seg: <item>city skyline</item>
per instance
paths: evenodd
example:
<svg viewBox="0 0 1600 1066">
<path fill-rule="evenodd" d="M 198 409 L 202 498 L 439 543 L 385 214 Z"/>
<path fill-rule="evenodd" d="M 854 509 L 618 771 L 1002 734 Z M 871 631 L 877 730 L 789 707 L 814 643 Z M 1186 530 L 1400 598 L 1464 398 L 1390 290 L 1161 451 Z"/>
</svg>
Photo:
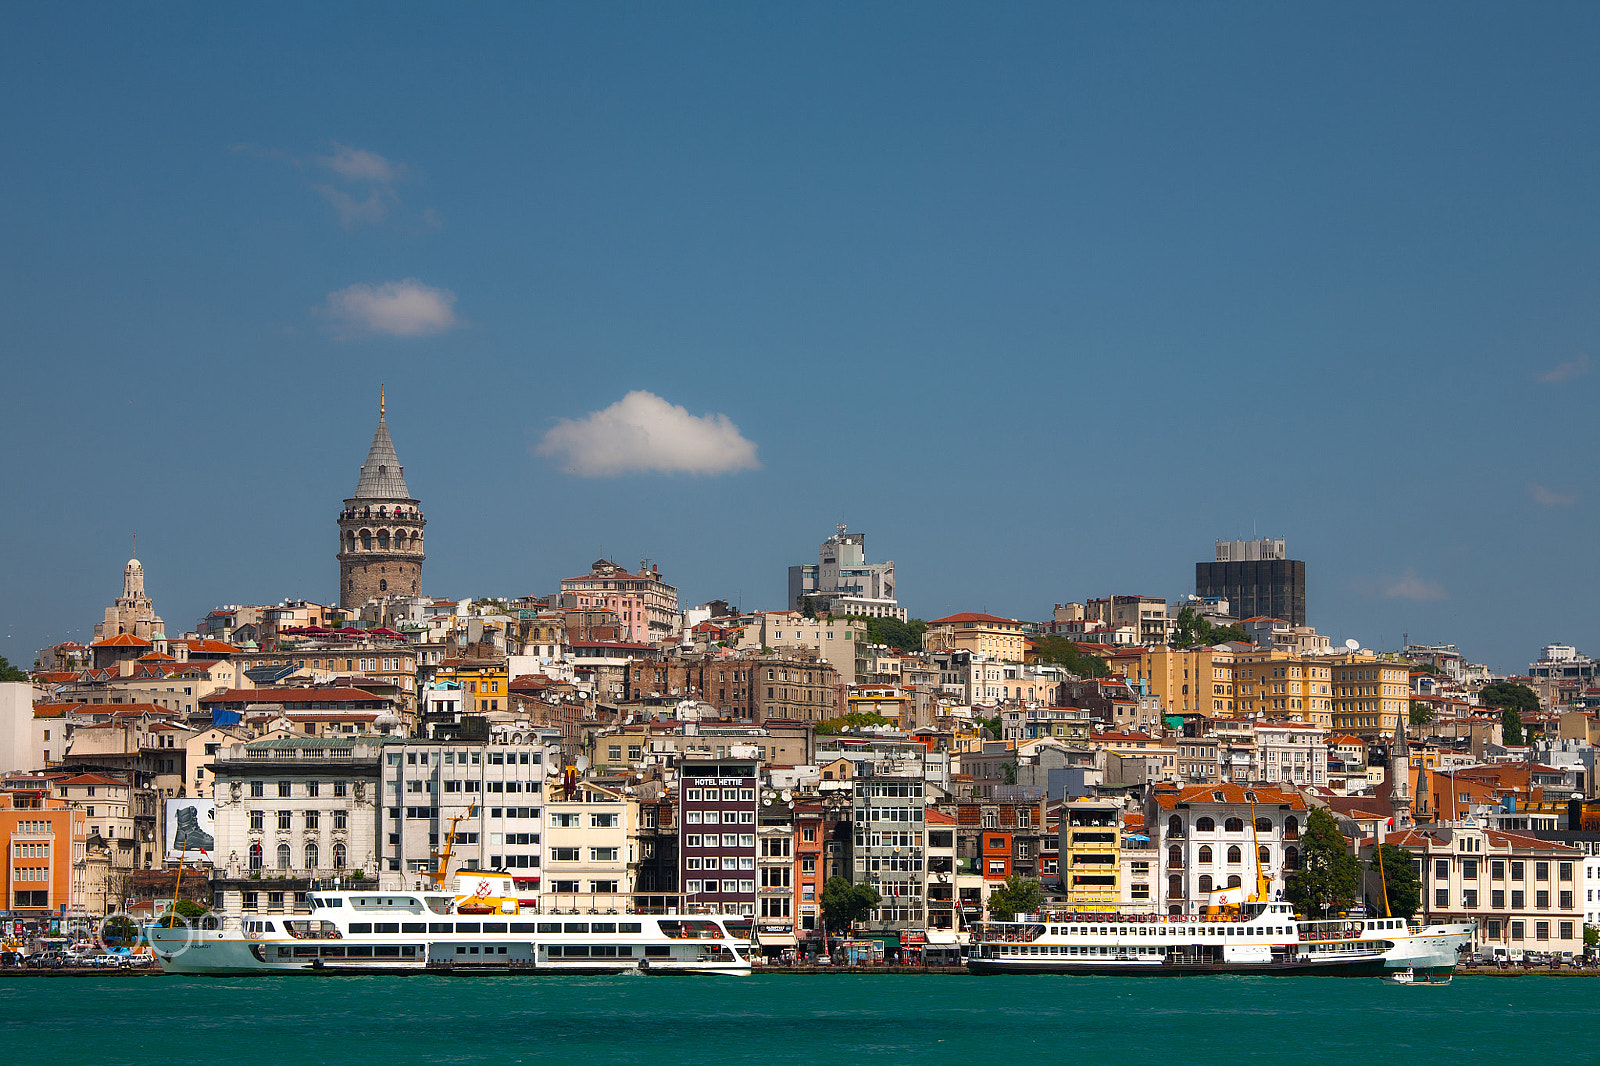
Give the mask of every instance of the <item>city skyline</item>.
<svg viewBox="0 0 1600 1066">
<path fill-rule="evenodd" d="M 305 6 L 174 18 L 154 37 L 138 13 L 113 9 L 90 21 L 42 8 L 12 18 L 0 73 L 14 150 L 0 163 L 9 413 L 1 422 L 0 653 L 22 666 L 47 642 L 83 638 L 115 593 L 136 531 L 155 609 L 180 633 L 219 603 L 337 600 L 336 516 L 370 443 L 380 383 L 408 484 L 428 513 L 426 593 L 450 597 L 546 593 L 598 556 L 655 562 L 688 604 L 721 598 L 753 610 L 785 607 L 787 571 L 842 521 L 896 564 L 899 600 L 917 618 L 968 610 L 1044 620 L 1054 602 L 1118 593 L 1180 597 L 1217 540 L 1270 534 L 1306 563 L 1307 623 L 1375 648 L 1445 640 L 1502 672 L 1519 672 L 1550 641 L 1600 651 L 1600 627 L 1575 591 L 1594 586 L 1595 443 L 1585 431 L 1595 326 L 1596 11 L 1574 4 L 1524 12 L 1420 6 L 1402 11 L 1060 9 L 732 11 L 602 8 L 382 17 Z"/>
</svg>

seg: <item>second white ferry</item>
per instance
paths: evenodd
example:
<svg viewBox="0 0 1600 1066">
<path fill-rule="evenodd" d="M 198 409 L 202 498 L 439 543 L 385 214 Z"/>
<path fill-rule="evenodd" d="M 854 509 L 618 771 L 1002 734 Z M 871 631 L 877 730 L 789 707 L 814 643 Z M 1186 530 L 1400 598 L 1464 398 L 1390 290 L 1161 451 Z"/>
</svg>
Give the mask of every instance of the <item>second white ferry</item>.
<svg viewBox="0 0 1600 1066">
<path fill-rule="evenodd" d="M 1301 919 L 1288 903 L 1251 901 L 1221 913 L 1199 916 L 1170 916 L 1103 913 L 1043 912 L 1008 922 L 986 922 L 975 925 L 968 965 L 976 973 L 1071 973 L 1170 974 L 1188 973 L 1377 975 L 1402 969 L 1440 974 L 1452 972 L 1463 950 L 1472 944 L 1475 922 L 1422 925 L 1398 918 Z"/>
</svg>

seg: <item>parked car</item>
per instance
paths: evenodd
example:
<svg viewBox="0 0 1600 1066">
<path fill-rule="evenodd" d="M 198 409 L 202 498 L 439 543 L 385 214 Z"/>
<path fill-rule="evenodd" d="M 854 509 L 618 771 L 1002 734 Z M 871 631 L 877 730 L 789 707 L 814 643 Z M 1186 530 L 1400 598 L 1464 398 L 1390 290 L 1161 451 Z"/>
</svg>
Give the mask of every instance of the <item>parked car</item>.
<svg viewBox="0 0 1600 1066">
<path fill-rule="evenodd" d="M 91 956 L 87 961 L 88 965 L 107 968 L 119 968 L 125 965 L 126 957 L 113 954 L 102 953 Z"/>
<path fill-rule="evenodd" d="M 20 952 L 7 950 L 5 951 L 0 951 L 0 967 L 12 967 L 21 965 L 24 957 Z"/>
</svg>

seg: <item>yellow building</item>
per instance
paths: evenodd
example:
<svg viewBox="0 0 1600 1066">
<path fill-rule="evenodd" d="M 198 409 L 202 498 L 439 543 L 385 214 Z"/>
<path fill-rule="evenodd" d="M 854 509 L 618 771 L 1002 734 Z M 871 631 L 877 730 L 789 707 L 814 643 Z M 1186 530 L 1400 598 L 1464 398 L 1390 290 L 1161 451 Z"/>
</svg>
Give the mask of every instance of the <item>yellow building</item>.
<svg viewBox="0 0 1600 1066">
<path fill-rule="evenodd" d="M 1238 654 L 1234 668 L 1238 710 L 1243 714 L 1299 717 L 1329 730 L 1335 729 L 1333 689 L 1333 656 L 1304 656 L 1291 652 L 1264 648 Z"/>
<path fill-rule="evenodd" d="M 1336 730 L 1366 739 L 1380 735 L 1393 735 L 1403 722 L 1409 722 L 1410 686 L 1410 664 L 1380 660 L 1370 652 L 1357 651 L 1328 657 L 1333 691 L 1332 719 Z"/>
<path fill-rule="evenodd" d="M 965 612 L 930 621 L 924 637 L 924 650 L 930 652 L 966 651 L 1004 662 L 1023 662 L 1027 643 L 1020 621 L 981 613 Z"/>
<path fill-rule="evenodd" d="M 1066 889 L 1069 908 L 1075 910 L 1115 910 L 1120 899 L 1121 845 L 1121 809 L 1119 801 L 1082 799 L 1064 803 L 1060 809 L 1059 842 L 1062 881 Z"/>
<path fill-rule="evenodd" d="M 461 712 L 467 714 L 473 714 L 510 709 L 508 665 L 506 660 L 447 658 L 439 663 L 434 678 L 435 682 L 454 681 L 458 683 L 461 691 Z"/>
<path fill-rule="evenodd" d="M 1113 672 L 1121 672 L 1136 684 L 1142 681 L 1147 692 L 1160 698 L 1164 713 L 1200 712 L 1209 715 L 1227 715 L 1235 711 L 1235 653 L 1210 647 L 1179 650 L 1164 645 L 1121 650 L 1109 658 Z"/>
</svg>

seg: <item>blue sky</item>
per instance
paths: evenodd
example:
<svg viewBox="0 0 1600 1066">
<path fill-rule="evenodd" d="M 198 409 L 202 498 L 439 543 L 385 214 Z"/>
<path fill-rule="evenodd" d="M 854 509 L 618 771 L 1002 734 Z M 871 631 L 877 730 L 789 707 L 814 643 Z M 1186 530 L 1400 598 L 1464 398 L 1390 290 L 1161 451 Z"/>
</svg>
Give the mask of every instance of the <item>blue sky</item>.
<svg viewBox="0 0 1600 1066">
<path fill-rule="evenodd" d="M 1600 651 L 1594 610 L 1596 280 L 1600 12 L 1591 5 L 589 5 L 463 10 L 454 6 L 38 7 L 9 11 L 0 38 L 0 340 L 8 396 L 0 426 L 0 654 L 26 663 L 43 643 L 86 634 L 117 590 L 134 530 L 158 609 L 177 633 L 215 604 L 336 597 L 335 516 L 370 442 L 380 381 L 407 478 L 430 518 L 424 591 L 445 596 L 544 593 L 600 555 L 654 561 L 690 604 L 719 596 L 755 609 L 782 606 L 785 573 L 842 520 L 867 533 L 869 557 L 896 559 L 902 602 L 923 618 L 968 608 L 1041 619 L 1055 602 L 1121 592 L 1180 596 L 1217 537 L 1277 534 L 1308 564 L 1310 622 L 1339 639 L 1452 641 L 1501 670 L 1518 670 L 1549 640 Z M 641 427 L 658 435 L 646 453 L 625 443 Z"/>
</svg>

